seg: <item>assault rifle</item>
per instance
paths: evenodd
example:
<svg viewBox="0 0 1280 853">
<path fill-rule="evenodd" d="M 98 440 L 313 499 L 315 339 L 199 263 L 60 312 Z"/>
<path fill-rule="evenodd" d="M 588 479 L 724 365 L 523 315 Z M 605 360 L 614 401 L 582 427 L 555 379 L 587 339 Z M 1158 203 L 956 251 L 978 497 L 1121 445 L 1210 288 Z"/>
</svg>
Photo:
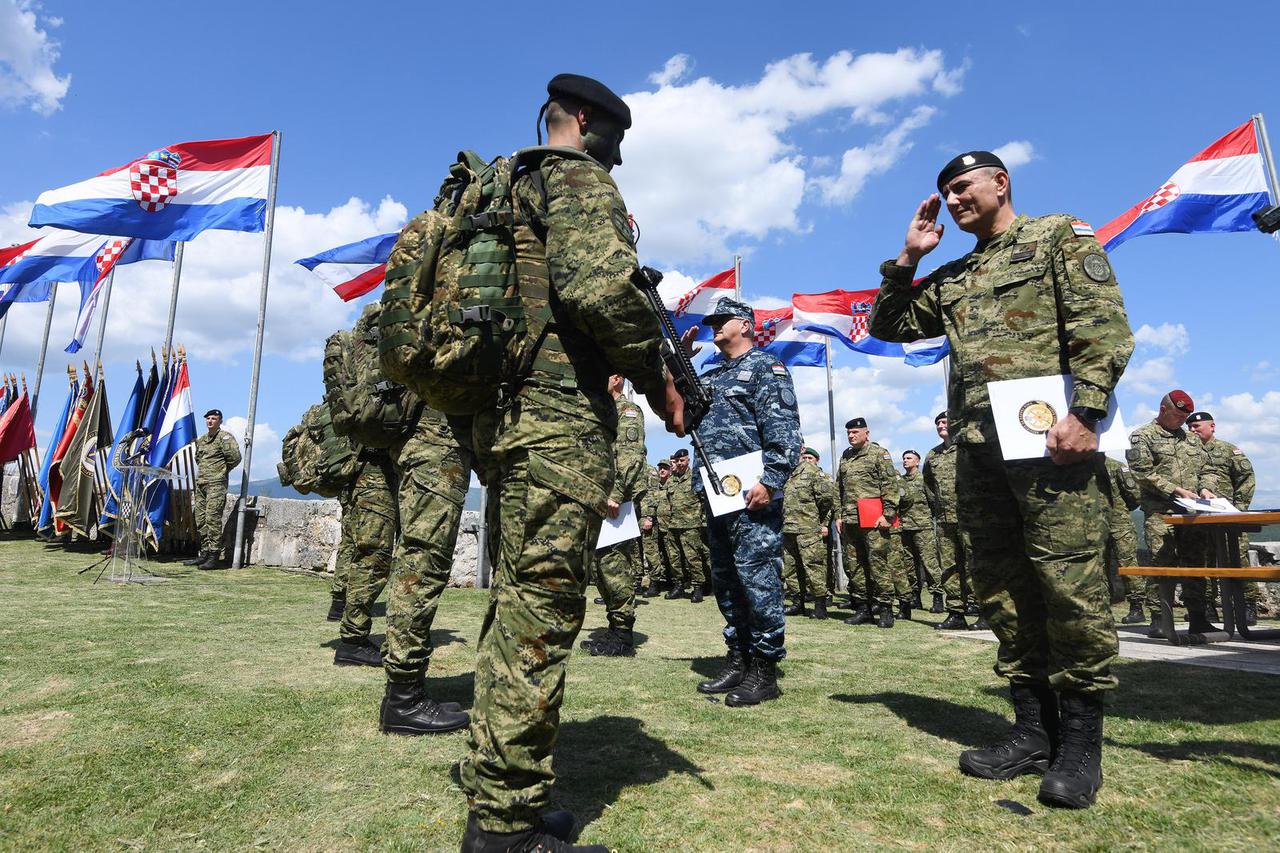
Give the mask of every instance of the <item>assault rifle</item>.
<svg viewBox="0 0 1280 853">
<path fill-rule="evenodd" d="M 640 267 L 632 275 L 632 280 L 648 299 L 660 322 L 663 334 L 661 353 L 664 364 L 673 377 L 673 382 L 684 401 L 684 420 L 686 429 L 698 458 L 707 471 L 708 478 L 716 494 L 723 494 L 721 484 L 697 434 L 697 427 L 710 409 L 711 397 L 698 378 L 692 362 L 677 333 L 673 321 L 658 292 L 658 287 L 663 277 L 661 272 L 650 267 Z"/>
</svg>

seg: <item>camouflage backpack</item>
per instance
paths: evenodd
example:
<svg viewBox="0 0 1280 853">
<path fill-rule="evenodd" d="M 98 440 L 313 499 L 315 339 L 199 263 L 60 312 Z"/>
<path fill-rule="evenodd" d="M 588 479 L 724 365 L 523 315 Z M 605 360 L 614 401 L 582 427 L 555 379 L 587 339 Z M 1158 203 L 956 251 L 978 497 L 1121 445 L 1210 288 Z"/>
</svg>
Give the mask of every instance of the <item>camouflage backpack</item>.
<svg viewBox="0 0 1280 853">
<path fill-rule="evenodd" d="M 323 369 L 326 390 L 325 399 L 331 413 L 334 431 L 361 445 L 373 448 L 388 448 L 403 440 L 412 432 L 420 403 L 404 386 L 387 379 L 382 370 L 378 350 L 380 304 L 375 302 L 367 305 L 351 332 L 336 332 L 326 341 Z"/>
<path fill-rule="evenodd" d="M 303 427 L 299 424 L 290 428 L 283 439 L 281 461 L 277 463 L 277 471 L 280 484 L 284 487 L 294 486 L 299 493 L 306 494 L 310 492 L 310 483 L 305 481 L 299 482 L 296 467 L 297 462 L 296 457 L 297 443 L 303 431 Z"/>
<path fill-rule="evenodd" d="M 283 485 L 290 485 L 301 494 L 315 493 L 325 497 L 335 497 L 350 485 L 358 470 L 358 453 L 352 442 L 334 432 L 332 418 L 326 404 L 315 404 L 306 411 L 300 424 L 290 429 L 286 436 L 281 461 L 278 467 Z M 285 482 L 286 473 L 290 482 Z"/>
<path fill-rule="evenodd" d="M 380 349 L 383 370 L 389 378 L 402 382 L 433 408 L 450 415 L 470 415 L 496 404 L 501 388 L 521 379 L 535 349 L 549 320 L 549 283 L 530 283 L 526 261 L 546 261 L 516 246 L 512 184 L 523 172 L 537 173 L 543 157 L 551 152 L 578 159 L 590 159 L 589 155 L 566 147 L 525 148 L 510 159 L 499 157 L 487 163 L 472 151 L 461 151 L 435 198 L 433 207 L 414 218 L 402 231 L 389 258 L 382 304 Z M 526 312 L 532 300 L 544 307 Z M 533 175 L 541 189 L 540 175 Z"/>
</svg>

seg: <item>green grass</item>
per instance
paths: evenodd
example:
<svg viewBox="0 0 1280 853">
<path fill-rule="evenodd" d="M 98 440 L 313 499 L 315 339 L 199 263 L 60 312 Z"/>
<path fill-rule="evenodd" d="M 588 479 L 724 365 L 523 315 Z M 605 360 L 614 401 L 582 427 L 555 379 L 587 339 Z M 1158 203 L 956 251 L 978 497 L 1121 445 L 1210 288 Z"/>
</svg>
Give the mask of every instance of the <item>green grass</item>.
<svg viewBox="0 0 1280 853">
<path fill-rule="evenodd" d="M 796 619 L 789 626 L 783 699 L 756 709 L 730 709 L 696 694 L 694 684 L 715 667 L 722 648 L 715 605 L 655 600 L 640 608 L 637 630 L 646 637 L 635 659 L 572 658 L 558 753 L 556 804 L 573 809 L 587 824 L 582 838 L 623 850 L 1007 849 L 1273 849 L 1280 834 L 1280 679 L 1139 661 L 1123 661 L 1106 725 L 1105 786 L 1096 807 L 1084 813 L 1045 810 L 1035 801 L 1035 777 L 994 784 L 962 777 L 956 769 L 956 753 L 1001 731 L 1008 711 L 1001 684 L 991 672 L 994 645 L 941 636 L 920 624 L 903 624 L 891 631 Z M 328 588 L 320 579 L 260 569 L 208 573 L 163 566 L 174 579 L 159 585 L 119 587 L 74 572 L 93 559 L 22 541 L 0 541 L 0 845 L 9 849 L 119 849 L 457 850 L 466 808 L 450 772 L 467 747 L 464 733 L 432 738 L 384 737 L 375 728 L 382 673 L 331 666 L 334 625 L 323 620 Z M 435 697 L 470 704 L 471 669 L 486 593 L 449 589 L 439 610 L 431 684 Z M 584 635 L 603 624 L 602 608 L 592 605 Z M 1000 801 L 1020 802 L 1033 812 L 1020 817 Z"/>
</svg>

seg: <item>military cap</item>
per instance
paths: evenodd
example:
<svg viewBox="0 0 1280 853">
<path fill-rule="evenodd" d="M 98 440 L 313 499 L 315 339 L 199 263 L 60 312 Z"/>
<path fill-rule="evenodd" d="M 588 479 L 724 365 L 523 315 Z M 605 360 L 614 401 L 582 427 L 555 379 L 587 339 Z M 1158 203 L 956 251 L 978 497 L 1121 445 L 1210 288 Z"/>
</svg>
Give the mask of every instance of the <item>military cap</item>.
<svg viewBox="0 0 1280 853">
<path fill-rule="evenodd" d="M 948 419 L 947 411 L 943 411 L 936 415 L 934 420 L 935 426 L 942 421 Z"/>
<path fill-rule="evenodd" d="M 713 310 L 705 316 L 704 320 L 709 323 L 714 317 L 734 317 L 744 319 L 754 328 L 755 324 L 754 311 L 748 304 L 729 297 L 721 297 L 717 302 Z"/>
<path fill-rule="evenodd" d="M 669 469 L 673 466 L 669 460 L 664 459 L 657 462 L 656 467 L 660 469 L 665 468 Z"/>
<path fill-rule="evenodd" d="M 802 455 L 811 455 L 816 459 L 820 459 L 820 455 L 818 451 L 811 447 L 805 446 L 802 451 Z"/>
<path fill-rule="evenodd" d="M 1167 394 L 1162 402 L 1167 402 L 1171 406 L 1182 412 L 1190 414 L 1195 410 L 1194 404 L 1192 398 L 1184 391 L 1175 389 Z"/>
<path fill-rule="evenodd" d="M 688 457 L 689 452 L 686 448 L 681 448 L 672 453 L 672 459 L 675 460 L 675 459 Z"/>
<path fill-rule="evenodd" d="M 548 83 L 547 88 L 550 98 L 565 97 L 574 99 L 593 106 L 614 117 L 621 123 L 624 130 L 632 127 L 632 119 L 630 110 L 626 103 L 604 84 L 592 78 L 580 75 L 566 73 L 557 75 Z"/>
<path fill-rule="evenodd" d="M 913 449 L 908 449 L 903 452 L 903 456 L 910 454 L 915 455 L 918 459 L 921 456 L 919 452 Z"/>
<path fill-rule="evenodd" d="M 940 193 L 948 182 L 957 176 L 964 173 L 981 168 L 992 167 L 1007 171 L 1003 161 L 995 154 L 988 151 L 971 151 L 959 155 L 946 164 L 939 174 L 937 180 L 937 186 Z"/>
<path fill-rule="evenodd" d="M 859 417 L 855 417 L 846 422 L 845 427 L 847 429 L 864 429 L 868 428 L 865 418 Z"/>
<path fill-rule="evenodd" d="M 218 409 L 214 408 L 206 411 L 203 417 L 218 416 L 216 417 L 223 418 L 223 413 Z"/>
<path fill-rule="evenodd" d="M 1203 411 L 1192 413 L 1187 419 L 1187 423 L 1193 423 L 1205 421 L 1210 422 L 1215 422 L 1213 417 L 1210 413 Z"/>
</svg>

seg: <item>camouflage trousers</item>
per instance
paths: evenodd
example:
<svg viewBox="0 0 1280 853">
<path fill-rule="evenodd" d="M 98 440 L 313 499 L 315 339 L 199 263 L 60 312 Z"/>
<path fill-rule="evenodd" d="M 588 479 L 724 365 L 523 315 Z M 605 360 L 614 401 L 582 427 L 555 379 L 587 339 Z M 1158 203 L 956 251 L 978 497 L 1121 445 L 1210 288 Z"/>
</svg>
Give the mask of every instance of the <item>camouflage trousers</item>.
<svg viewBox="0 0 1280 853">
<path fill-rule="evenodd" d="M 774 501 L 755 513 L 744 510 L 717 517 L 710 517 L 708 534 L 713 586 L 718 606 L 726 624 L 723 632 L 727 646 L 761 658 L 778 661 L 785 657 L 785 648 L 781 556 L 783 515 L 780 501 Z"/>
<path fill-rule="evenodd" d="M 1118 653 L 1118 639 L 1112 616 L 1103 555 L 1106 532 L 1106 501 L 1101 484 L 1107 477 L 1101 453 L 1079 463 L 1058 466 L 1046 459 L 1004 462 L 996 445 L 959 445 L 956 476 L 959 520 L 969 544 L 971 578 L 981 611 L 1000 641 L 995 672 L 1015 683 L 1051 687 L 1058 691 L 1093 693 L 1117 686 L 1109 666 Z"/>
<path fill-rule="evenodd" d="M 1162 519 L 1160 509 L 1148 510 L 1144 507 L 1144 531 L 1153 566 L 1205 566 L 1207 541 L 1199 530 L 1178 530 L 1165 523 Z M 1182 602 L 1189 612 L 1203 613 L 1206 606 L 1206 583 L 1204 578 L 1184 578 L 1180 580 Z M 1146 601 L 1148 608 L 1154 611 L 1160 607 L 1159 586 L 1153 579 L 1146 582 Z"/>
<path fill-rule="evenodd" d="M 594 551 L 591 558 L 596 586 L 605 602 L 609 627 L 622 630 L 631 630 L 635 621 L 635 567 L 639 560 L 637 540 L 633 539 Z"/>
<path fill-rule="evenodd" d="M 1132 519 L 1127 510 L 1122 507 L 1109 512 L 1108 544 L 1118 566 L 1138 566 L 1137 551 L 1137 538 Z M 1145 590 L 1146 584 L 1142 578 L 1134 576 L 1120 576 L 1126 600 L 1131 603 L 1142 604 L 1146 596 Z"/>
<path fill-rule="evenodd" d="M 671 529 L 664 532 L 663 537 L 671 567 L 671 581 L 674 587 L 683 587 L 686 583 L 696 587 L 705 584 L 707 578 L 708 551 L 707 532 L 701 528 L 677 530 Z"/>
<path fill-rule="evenodd" d="M 364 462 L 351 490 L 350 503 L 351 512 L 344 514 L 342 521 L 343 538 L 351 542 L 352 551 L 344 613 L 340 625 L 340 636 L 346 642 L 362 642 L 371 631 L 373 605 L 387 583 L 398 525 L 395 474 L 388 459 L 382 458 Z"/>
<path fill-rule="evenodd" d="M 498 523 L 490 528 L 498 540 L 490 601 L 478 644 L 469 756 L 460 764 L 461 781 L 480 826 L 491 832 L 508 832 L 530 828 L 549 805 L 549 792 L 553 781 L 552 754 L 559 727 L 559 711 L 564 695 L 566 663 L 584 620 L 587 563 L 603 520 L 596 511 L 550 488 L 531 473 L 528 453 L 517 451 L 501 466 L 496 514 Z"/>
<path fill-rule="evenodd" d="M 658 529 L 654 528 L 646 532 L 642 531 L 641 538 L 641 547 L 649 578 L 651 583 L 666 583 L 672 575 L 661 533 Z"/>
<path fill-rule="evenodd" d="M 873 605 L 888 606 L 892 605 L 894 588 L 891 564 L 892 544 L 890 532 L 876 528 L 864 529 L 859 527 L 856 519 L 845 519 L 842 524 L 841 536 L 845 571 L 848 578 L 848 591 L 855 604 L 869 603 Z"/>
<path fill-rule="evenodd" d="M 914 563 L 902 540 L 902 533 L 900 529 L 890 529 L 890 573 L 894 594 L 899 601 L 910 600 L 915 587 L 917 574 Z"/>
<path fill-rule="evenodd" d="M 944 594 L 938 544 L 931 526 L 916 530 L 900 529 L 896 535 L 901 546 L 900 557 L 905 562 L 905 569 L 913 589 L 921 584 L 921 571 L 923 571 L 923 585 L 931 593 Z"/>
<path fill-rule="evenodd" d="M 783 579 L 788 595 L 798 602 L 807 596 L 810 600 L 826 598 L 829 594 L 827 578 L 828 556 L 827 539 L 819 533 L 783 533 Z"/>
<path fill-rule="evenodd" d="M 970 604 L 977 605 L 967 579 L 968 551 L 964 537 L 956 523 L 937 522 L 937 540 L 941 570 L 940 584 L 944 595 L 946 610 L 950 613 L 963 613 Z"/>
<path fill-rule="evenodd" d="M 225 554 L 223 531 L 223 517 L 228 489 L 227 483 L 223 481 L 210 483 L 196 482 L 194 492 L 194 516 L 200 551 L 216 551 L 220 560 Z"/>
<path fill-rule="evenodd" d="M 350 569 L 354 553 L 354 548 L 346 526 L 342 524 L 335 563 L 334 574 L 330 591 L 332 596 L 345 598 L 349 581 Z M 344 491 L 337 497 L 341 510 L 341 518 L 345 519 L 352 511 L 350 501 L 350 491 Z"/>
<path fill-rule="evenodd" d="M 420 466 L 401 476 L 398 500 L 401 533 L 393 557 L 388 597 L 386 639 L 382 649 L 384 670 L 389 681 L 420 681 L 426 673 L 433 649 L 430 633 L 439 602 L 450 576 L 463 506 L 430 490 L 431 473 Z"/>
</svg>

